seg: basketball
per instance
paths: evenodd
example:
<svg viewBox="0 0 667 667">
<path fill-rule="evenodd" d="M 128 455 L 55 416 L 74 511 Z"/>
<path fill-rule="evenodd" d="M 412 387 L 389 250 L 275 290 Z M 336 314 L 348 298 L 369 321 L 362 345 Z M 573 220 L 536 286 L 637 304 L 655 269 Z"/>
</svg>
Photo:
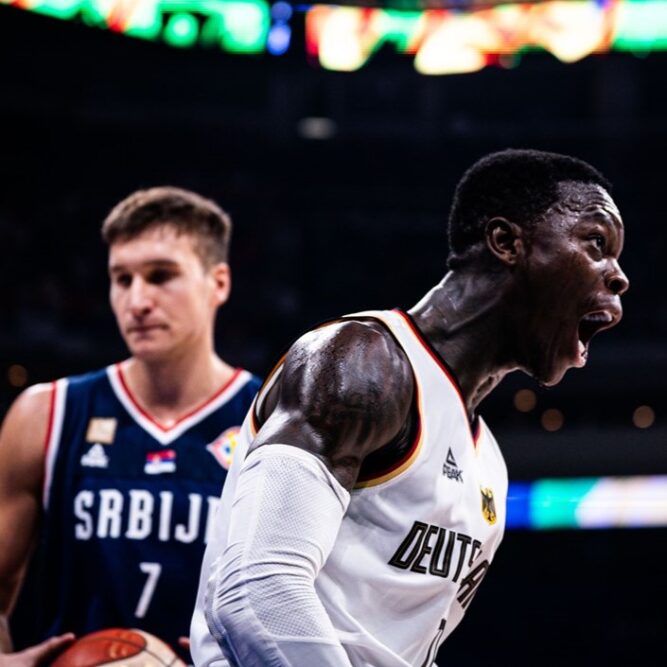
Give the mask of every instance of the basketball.
<svg viewBox="0 0 667 667">
<path fill-rule="evenodd" d="M 52 667 L 96 667 L 104 665 L 113 665 L 117 667 L 185 667 L 185 663 L 179 659 L 170 646 L 156 637 L 142 630 L 111 628 L 91 633 L 79 638 L 52 663 Z"/>
</svg>

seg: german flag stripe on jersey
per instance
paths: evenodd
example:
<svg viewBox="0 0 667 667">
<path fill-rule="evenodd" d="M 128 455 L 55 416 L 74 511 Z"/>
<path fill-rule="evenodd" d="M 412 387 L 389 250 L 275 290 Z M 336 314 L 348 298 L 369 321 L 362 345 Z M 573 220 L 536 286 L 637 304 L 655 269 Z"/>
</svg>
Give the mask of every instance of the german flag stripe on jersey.
<svg viewBox="0 0 667 667">
<path fill-rule="evenodd" d="M 265 396 L 273 385 L 278 373 L 282 368 L 287 353 L 285 352 L 270 372 L 260 388 L 253 403 L 251 411 L 250 431 L 253 439 L 261 427 L 260 419 L 258 414 Z"/>
<path fill-rule="evenodd" d="M 409 468 L 418 457 L 424 438 L 422 414 L 423 409 L 421 395 L 421 391 L 415 377 L 415 402 L 417 407 L 418 417 L 418 421 L 416 433 L 412 443 L 406 454 L 399 460 L 383 471 L 371 473 L 372 475 L 365 477 L 360 476 L 354 487 L 355 490 L 376 486 L 384 483 L 398 476 Z"/>
</svg>

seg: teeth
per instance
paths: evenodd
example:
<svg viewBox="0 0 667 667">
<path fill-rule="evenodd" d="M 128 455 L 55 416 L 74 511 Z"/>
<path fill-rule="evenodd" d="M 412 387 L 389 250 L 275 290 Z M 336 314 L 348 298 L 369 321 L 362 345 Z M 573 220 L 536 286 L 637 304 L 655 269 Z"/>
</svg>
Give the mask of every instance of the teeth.
<svg viewBox="0 0 667 667">
<path fill-rule="evenodd" d="M 606 312 L 597 312 L 583 316 L 582 320 L 589 322 L 595 322 L 610 323 L 613 319 L 610 313 Z"/>
<path fill-rule="evenodd" d="M 579 367 L 583 367 L 586 363 L 588 354 L 587 349 L 585 345 L 582 341 L 578 341 L 578 355 L 575 364 L 575 366 Z"/>
</svg>

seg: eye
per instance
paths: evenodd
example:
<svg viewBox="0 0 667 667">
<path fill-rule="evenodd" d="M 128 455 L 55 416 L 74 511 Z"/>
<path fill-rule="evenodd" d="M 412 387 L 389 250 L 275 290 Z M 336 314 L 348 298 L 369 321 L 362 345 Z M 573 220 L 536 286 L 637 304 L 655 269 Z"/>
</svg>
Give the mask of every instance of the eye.
<svg viewBox="0 0 667 667">
<path fill-rule="evenodd" d="M 151 271 L 147 277 L 147 282 L 157 285 L 162 284 L 173 278 L 175 274 L 171 271 L 163 269 L 156 269 Z"/>
<path fill-rule="evenodd" d="M 117 274 L 114 279 L 115 284 L 122 287 L 130 287 L 132 280 L 131 274 Z"/>
<path fill-rule="evenodd" d="M 603 253 L 605 252 L 607 243 L 605 237 L 600 234 L 594 234 L 589 236 L 589 240 L 593 243 L 598 250 Z"/>
</svg>

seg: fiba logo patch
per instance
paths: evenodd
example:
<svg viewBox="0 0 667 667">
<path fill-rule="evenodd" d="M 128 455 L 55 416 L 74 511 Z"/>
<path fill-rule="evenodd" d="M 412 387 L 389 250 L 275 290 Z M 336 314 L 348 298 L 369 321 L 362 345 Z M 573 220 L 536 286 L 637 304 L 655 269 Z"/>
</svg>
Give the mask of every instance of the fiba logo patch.
<svg viewBox="0 0 667 667">
<path fill-rule="evenodd" d="M 117 418 L 110 418 L 92 417 L 89 422 L 86 435 L 86 442 L 94 443 L 111 444 L 113 443 L 117 426 Z"/>
<path fill-rule="evenodd" d="M 496 522 L 497 518 L 493 492 L 491 488 L 485 487 L 481 487 L 482 503 L 482 513 L 487 523 L 493 526 Z"/>
<path fill-rule="evenodd" d="M 224 469 L 228 470 L 232 462 L 234 452 L 238 443 L 238 438 L 240 431 L 240 426 L 235 426 L 226 430 L 212 443 L 207 445 L 207 449 Z"/>
</svg>

